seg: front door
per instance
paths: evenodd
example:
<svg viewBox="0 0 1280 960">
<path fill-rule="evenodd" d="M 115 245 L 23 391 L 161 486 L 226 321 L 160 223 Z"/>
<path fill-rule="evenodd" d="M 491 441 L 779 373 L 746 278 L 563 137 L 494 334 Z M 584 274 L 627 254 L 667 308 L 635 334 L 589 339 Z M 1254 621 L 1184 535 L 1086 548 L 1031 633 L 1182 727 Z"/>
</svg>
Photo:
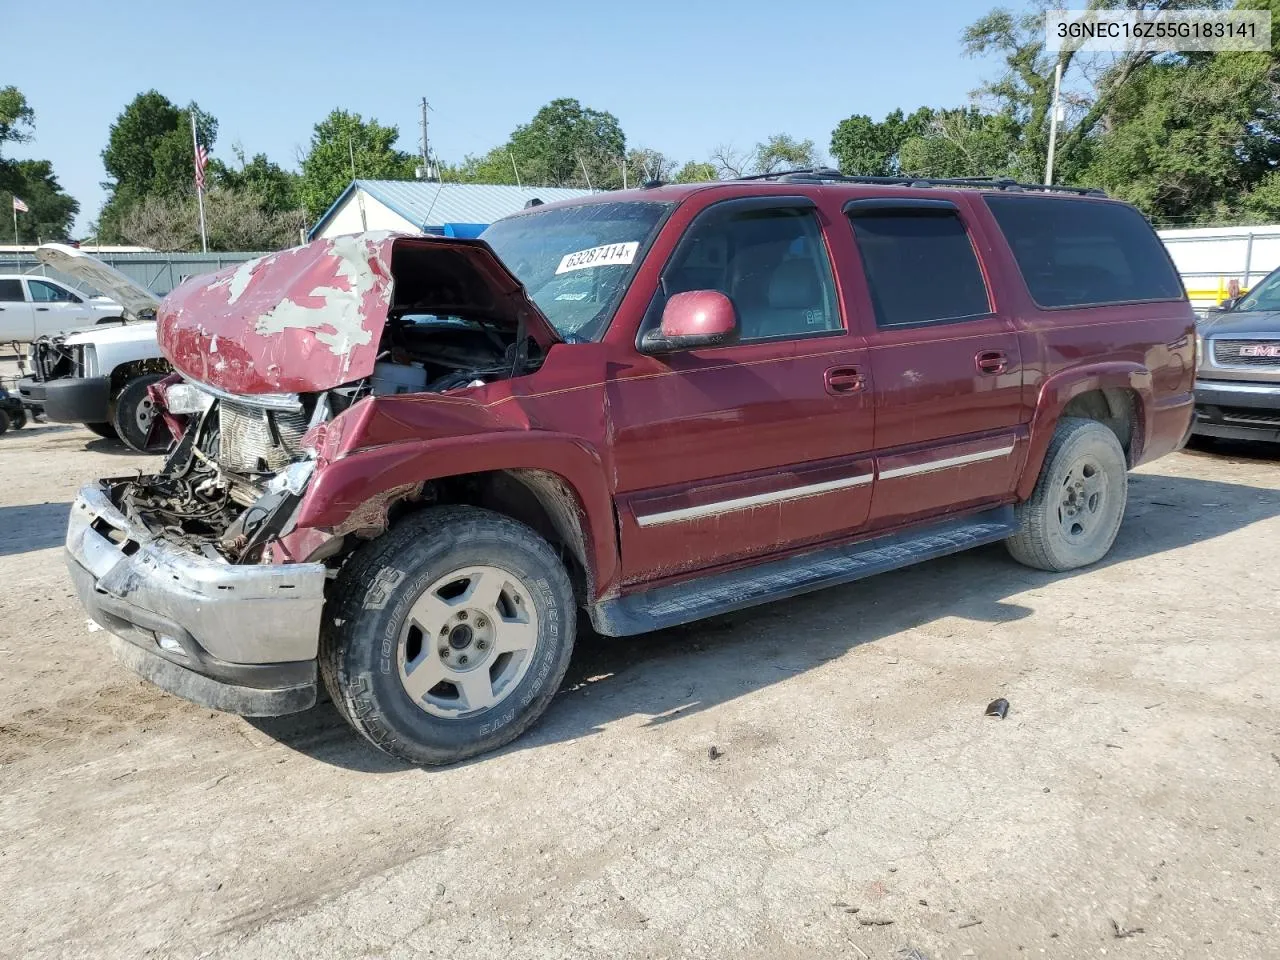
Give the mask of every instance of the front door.
<svg viewBox="0 0 1280 960">
<path fill-rule="evenodd" d="M 1014 488 L 1027 437 L 1022 394 L 1023 360 L 1014 323 L 992 298 L 975 249 L 975 235 L 965 210 L 948 200 L 881 200 L 852 201 L 845 206 L 865 275 L 871 369 L 876 385 L 875 444 L 877 455 L 877 484 L 869 522 L 882 527 L 1007 497 Z"/>
<path fill-rule="evenodd" d="M 668 263 L 639 335 L 659 323 L 666 297 L 685 290 L 712 289 L 725 293 L 735 305 L 741 338 L 732 345 L 639 358 L 635 364 L 611 372 L 607 385 L 624 582 L 651 581 L 806 544 L 861 527 L 867 518 L 873 485 L 871 379 L 863 337 L 845 328 L 823 232 L 834 228 L 806 198 L 773 197 L 730 200 L 714 204 L 693 220 Z"/>
<path fill-rule="evenodd" d="M 37 336 L 70 330 L 90 322 L 84 309 L 77 298 L 63 287 L 39 278 L 30 277 L 25 280 L 29 289 Z"/>
</svg>

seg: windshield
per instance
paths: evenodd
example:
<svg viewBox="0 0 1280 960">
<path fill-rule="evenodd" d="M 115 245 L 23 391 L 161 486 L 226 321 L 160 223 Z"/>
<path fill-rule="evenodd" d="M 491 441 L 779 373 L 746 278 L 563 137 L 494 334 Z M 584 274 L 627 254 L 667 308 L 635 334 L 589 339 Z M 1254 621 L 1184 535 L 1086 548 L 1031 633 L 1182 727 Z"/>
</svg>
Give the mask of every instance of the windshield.
<svg viewBox="0 0 1280 960">
<path fill-rule="evenodd" d="M 638 268 L 671 204 L 652 202 L 620 202 L 612 203 L 591 203 L 514 216 L 491 225 L 481 236 L 522 283 L 564 341 L 596 339 L 603 333 L 634 272 Z"/>
<path fill-rule="evenodd" d="M 1234 311 L 1280 311 L 1280 270 L 1275 270 L 1257 284 L 1230 309 Z"/>
</svg>

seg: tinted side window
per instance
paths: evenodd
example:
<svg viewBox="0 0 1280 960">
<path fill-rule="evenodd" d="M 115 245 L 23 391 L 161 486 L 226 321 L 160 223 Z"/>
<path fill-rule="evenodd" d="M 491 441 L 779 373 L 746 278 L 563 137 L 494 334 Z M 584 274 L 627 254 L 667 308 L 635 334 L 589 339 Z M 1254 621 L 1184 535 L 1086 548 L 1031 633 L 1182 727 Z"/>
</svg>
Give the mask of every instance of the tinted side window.
<svg viewBox="0 0 1280 960">
<path fill-rule="evenodd" d="M 989 314 L 991 310 L 985 282 L 969 237 L 956 211 L 903 208 L 900 212 L 890 209 L 850 216 L 866 275 L 879 328 L 933 322 L 953 322 Z"/>
<path fill-rule="evenodd" d="M 1118 203 L 1051 197 L 988 196 L 987 203 L 1010 246 L 1033 299 L 1041 307 L 1063 307 L 1184 298 L 1184 288 L 1160 240 L 1137 209 Z"/>
<path fill-rule="evenodd" d="M 28 284 L 31 294 L 32 300 L 36 302 L 59 302 L 71 300 L 68 292 L 59 287 L 37 279 L 28 279 Z"/>
<path fill-rule="evenodd" d="M 16 279 L 0 279 L 0 302 L 21 302 L 25 299 L 23 294 L 21 281 Z"/>
<path fill-rule="evenodd" d="M 740 328 L 739 341 L 792 338 L 842 330 L 829 258 L 818 222 L 811 210 L 790 208 L 741 209 L 732 202 L 711 207 L 691 225 L 663 275 L 663 295 L 668 296 L 683 291 L 711 289 L 721 291 L 734 302 Z M 659 323 L 664 297 L 660 295 L 646 320 L 645 328 Z"/>
</svg>

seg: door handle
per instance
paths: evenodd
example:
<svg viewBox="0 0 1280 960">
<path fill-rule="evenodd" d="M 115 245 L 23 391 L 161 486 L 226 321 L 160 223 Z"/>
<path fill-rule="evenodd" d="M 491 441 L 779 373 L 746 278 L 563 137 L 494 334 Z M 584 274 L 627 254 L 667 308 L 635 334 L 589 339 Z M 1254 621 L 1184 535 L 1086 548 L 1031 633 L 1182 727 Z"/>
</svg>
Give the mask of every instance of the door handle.
<svg viewBox="0 0 1280 960">
<path fill-rule="evenodd" d="M 856 367 L 836 367 L 827 369 L 824 375 L 824 382 L 827 393 L 838 394 L 859 393 L 865 389 L 865 380 L 860 369 Z"/>
<path fill-rule="evenodd" d="M 1002 351 L 992 350 L 978 352 L 975 357 L 975 363 L 979 373 L 990 375 L 996 375 L 1004 373 L 1008 366 L 1008 356 Z"/>
<path fill-rule="evenodd" d="M 47 307 L 37 307 L 34 309 L 38 312 L 46 312 L 50 309 Z"/>
</svg>

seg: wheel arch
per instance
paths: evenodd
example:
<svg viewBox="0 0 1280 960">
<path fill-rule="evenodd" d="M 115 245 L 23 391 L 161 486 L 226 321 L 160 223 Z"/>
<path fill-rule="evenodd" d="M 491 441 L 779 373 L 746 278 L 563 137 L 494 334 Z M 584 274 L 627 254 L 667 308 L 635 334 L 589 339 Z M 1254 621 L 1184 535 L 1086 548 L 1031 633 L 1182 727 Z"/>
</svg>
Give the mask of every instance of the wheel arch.
<svg viewBox="0 0 1280 960">
<path fill-rule="evenodd" d="M 167 375 L 173 372 L 172 368 L 164 358 L 146 358 L 142 359 L 125 361 L 113 367 L 110 373 L 111 395 L 113 401 L 129 382 L 140 376 L 152 374 Z"/>
<path fill-rule="evenodd" d="M 1058 422 L 1064 417 L 1077 417 L 1101 421 L 1113 431 L 1125 452 L 1129 467 L 1141 462 L 1146 438 L 1149 434 L 1152 405 L 1152 377 L 1149 370 L 1137 363 L 1116 361 L 1061 371 L 1045 380 L 1041 387 L 1031 426 L 1029 451 L 1024 471 L 1017 488 L 1018 500 L 1024 500 L 1031 496 Z"/>
<path fill-rule="evenodd" d="M 295 532 L 284 538 L 287 553 L 303 558 L 336 534 L 356 532 L 378 535 L 398 519 L 398 514 L 436 503 L 465 503 L 490 509 L 526 523 L 564 552 L 583 602 L 596 599 L 615 588 L 618 566 L 618 543 L 613 501 L 599 455 L 578 438 L 562 435 L 549 436 L 522 432 L 508 436 L 463 437 L 395 445 L 363 451 L 324 465 L 315 475 L 299 510 Z"/>
</svg>

